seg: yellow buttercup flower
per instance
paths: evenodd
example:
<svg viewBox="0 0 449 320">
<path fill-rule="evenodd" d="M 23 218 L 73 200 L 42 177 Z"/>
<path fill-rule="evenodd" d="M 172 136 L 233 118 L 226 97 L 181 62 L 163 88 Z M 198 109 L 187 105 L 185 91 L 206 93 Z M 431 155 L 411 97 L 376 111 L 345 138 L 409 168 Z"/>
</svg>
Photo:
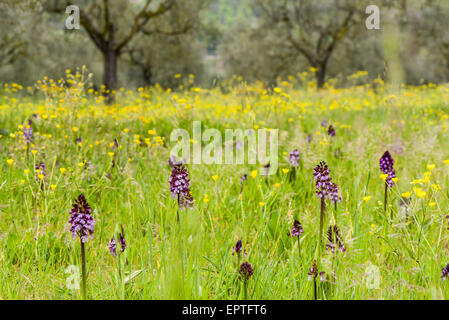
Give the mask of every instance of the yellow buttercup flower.
<svg viewBox="0 0 449 320">
<path fill-rule="evenodd" d="M 430 171 L 433 171 L 435 167 L 435 164 L 428 164 L 427 167 Z"/>
<path fill-rule="evenodd" d="M 363 201 L 368 202 L 371 198 L 371 196 L 365 196 L 364 198 L 363 196 Z"/>
<path fill-rule="evenodd" d="M 388 179 L 388 174 L 380 174 L 380 178 L 385 181 L 386 181 L 387 177 Z"/>
<path fill-rule="evenodd" d="M 410 198 L 410 197 L 412 193 L 413 192 L 407 191 L 409 192 L 405 192 L 400 195 L 405 198 Z"/>
<path fill-rule="evenodd" d="M 212 178 L 214 181 L 217 181 L 219 177 L 218 175 L 213 175 Z"/>
<path fill-rule="evenodd" d="M 417 196 L 422 199 L 423 198 L 425 197 L 427 193 L 424 191 L 420 190 L 416 192 Z"/>
<path fill-rule="evenodd" d="M 56 188 L 56 185 L 53 184 L 49 187 L 53 190 L 57 189 Z"/>
<path fill-rule="evenodd" d="M 25 175 L 28 175 L 30 171 L 29 169 L 25 169 L 24 171 Z"/>
<path fill-rule="evenodd" d="M 251 171 L 250 175 L 252 178 L 256 178 L 258 174 L 258 170 L 254 170 L 252 171 Z"/>
<path fill-rule="evenodd" d="M 429 207 L 433 207 L 437 205 L 436 204 L 435 202 L 430 202 L 429 205 Z"/>
<path fill-rule="evenodd" d="M 285 168 L 281 170 L 284 172 L 282 173 L 286 173 L 285 174 L 289 172 L 290 171 L 287 167 L 287 169 Z"/>
<path fill-rule="evenodd" d="M 14 160 L 13 159 L 10 159 L 6 160 L 7 164 L 11 166 L 12 164 L 13 166 Z"/>
<path fill-rule="evenodd" d="M 66 168 L 61 167 L 59 170 L 60 170 L 61 174 L 64 174 L 66 172 Z"/>
</svg>

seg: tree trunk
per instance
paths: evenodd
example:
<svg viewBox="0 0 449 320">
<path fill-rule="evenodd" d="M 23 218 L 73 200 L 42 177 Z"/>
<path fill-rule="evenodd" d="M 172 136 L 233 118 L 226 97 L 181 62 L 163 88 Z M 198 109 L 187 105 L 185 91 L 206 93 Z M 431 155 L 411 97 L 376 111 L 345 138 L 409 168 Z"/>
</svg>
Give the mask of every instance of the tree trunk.
<svg viewBox="0 0 449 320">
<path fill-rule="evenodd" d="M 108 91 L 106 94 L 108 104 L 113 103 L 115 99 L 114 95 L 112 91 L 117 89 L 117 79 L 118 77 L 117 72 L 118 58 L 120 52 L 116 49 L 115 44 L 115 27 L 112 23 L 109 27 L 108 39 L 105 43 L 103 50 L 104 64 L 103 83 Z"/>
<path fill-rule="evenodd" d="M 325 77 L 326 73 L 327 61 L 319 64 L 317 69 L 318 69 L 315 74 L 318 88 L 323 88 L 323 87 L 325 83 Z"/>
<path fill-rule="evenodd" d="M 321 89 L 324 86 L 325 82 L 327 65 L 330 57 L 333 51 L 329 51 L 323 58 L 319 59 L 316 65 L 317 69 L 318 69 L 316 73 L 317 87 Z"/>
<path fill-rule="evenodd" d="M 110 92 L 106 93 L 108 103 L 112 103 L 114 100 L 114 96 L 112 93 L 113 90 L 116 90 L 117 86 L 117 74 L 118 56 L 116 51 L 112 49 L 108 48 L 103 54 L 104 58 L 104 64 L 103 83 L 108 91 Z"/>
<path fill-rule="evenodd" d="M 153 85 L 153 77 L 152 68 L 149 66 L 143 68 L 143 78 L 145 85 L 149 87 Z"/>
</svg>

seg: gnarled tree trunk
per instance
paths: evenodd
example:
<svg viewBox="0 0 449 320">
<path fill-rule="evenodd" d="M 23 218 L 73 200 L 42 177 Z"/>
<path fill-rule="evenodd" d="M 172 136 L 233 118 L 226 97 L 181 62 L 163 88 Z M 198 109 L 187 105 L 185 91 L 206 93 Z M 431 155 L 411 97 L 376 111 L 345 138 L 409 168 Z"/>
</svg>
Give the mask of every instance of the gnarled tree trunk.
<svg viewBox="0 0 449 320">
<path fill-rule="evenodd" d="M 107 94 L 108 98 L 113 96 L 112 91 L 117 89 L 117 74 L 118 56 L 116 51 L 108 49 L 103 52 L 104 63 L 103 84 L 105 85 L 106 89 L 111 91 Z"/>
<path fill-rule="evenodd" d="M 104 43 L 104 47 L 101 50 L 103 54 L 104 62 L 103 84 L 105 85 L 107 91 L 106 92 L 107 101 L 109 104 L 114 102 L 115 98 L 114 97 L 113 91 L 117 89 L 117 82 L 118 76 L 117 71 L 119 52 L 116 47 L 115 40 L 115 28 L 113 24 L 110 24 L 108 40 Z"/>
<path fill-rule="evenodd" d="M 323 88 L 326 80 L 325 78 L 326 74 L 327 65 L 328 59 L 324 59 L 324 60 L 319 62 L 317 65 L 317 70 L 315 74 L 316 79 L 318 88 Z"/>
</svg>

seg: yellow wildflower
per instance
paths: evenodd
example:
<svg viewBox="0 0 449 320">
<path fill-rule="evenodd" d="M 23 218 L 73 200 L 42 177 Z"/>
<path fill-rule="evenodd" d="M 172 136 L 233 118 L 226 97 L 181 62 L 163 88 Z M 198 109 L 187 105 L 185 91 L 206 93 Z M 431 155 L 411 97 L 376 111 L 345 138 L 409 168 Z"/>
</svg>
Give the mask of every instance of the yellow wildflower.
<svg viewBox="0 0 449 320">
<path fill-rule="evenodd" d="M 407 191 L 409 192 L 405 192 L 400 195 L 405 198 L 410 198 L 410 197 L 412 193 L 413 192 Z"/>
</svg>

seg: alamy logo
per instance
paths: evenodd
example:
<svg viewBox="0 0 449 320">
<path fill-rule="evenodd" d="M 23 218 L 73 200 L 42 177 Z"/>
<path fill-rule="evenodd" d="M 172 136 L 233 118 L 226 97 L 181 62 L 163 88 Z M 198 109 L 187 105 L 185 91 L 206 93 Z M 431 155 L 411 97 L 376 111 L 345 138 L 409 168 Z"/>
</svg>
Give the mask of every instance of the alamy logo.
<svg viewBox="0 0 449 320">
<path fill-rule="evenodd" d="M 366 28 L 369 30 L 374 30 L 372 29 L 379 30 L 380 28 L 380 11 L 378 6 L 376 5 L 370 5 L 366 7 L 365 13 L 369 15 L 365 21 Z"/>
<path fill-rule="evenodd" d="M 276 173 L 278 166 L 278 129 L 260 129 L 256 130 L 252 129 L 225 129 L 224 138 L 222 132 L 217 129 L 209 128 L 202 132 L 201 121 L 193 121 L 193 137 L 186 129 L 177 129 L 173 130 L 170 136 L 170 141 L 175 144 L 171 150 L 170 155 L 188 164 L 259 164 L 269 169 L 266 174 L 269 175 Z M 205 144 L 203 148 L 203 141 Z"/>
<path fill-rule="evenodd" d="M 377 266 L 370 264 L 365 270 L 365 276 L 366 274 L 365 283 L 367 288 L 370 289 L 379 289 L 381 277 L 379 268 Z"/>
<path fill-rule="evenodd" d="M 66 28 L 70 30 L 76 29 L 80 29 L 80 10 L 78 6 L 74 5 L 71 5 L 66 8 L 66 13 L 70 15 L 66 18 L 65 24 Z"/>
<path fill-rule="evenodd" d="M 66 287 L 69 289 L 74 290 L 78 290 L 80 287 L 80 274 L 79 269 L 78 267 L 74 265 L 70 265 L 65 269 L 65 273 L 69 275 L 66 280 Z"/>
</svg>

